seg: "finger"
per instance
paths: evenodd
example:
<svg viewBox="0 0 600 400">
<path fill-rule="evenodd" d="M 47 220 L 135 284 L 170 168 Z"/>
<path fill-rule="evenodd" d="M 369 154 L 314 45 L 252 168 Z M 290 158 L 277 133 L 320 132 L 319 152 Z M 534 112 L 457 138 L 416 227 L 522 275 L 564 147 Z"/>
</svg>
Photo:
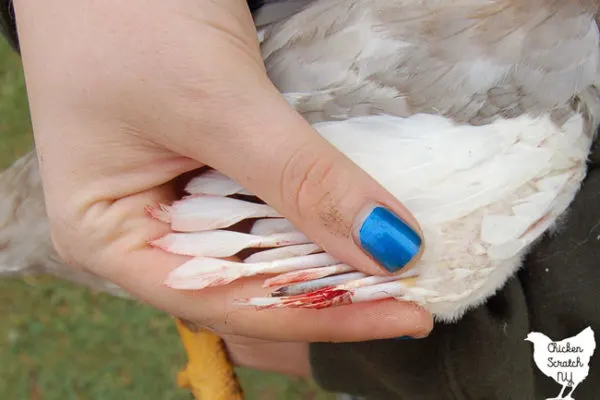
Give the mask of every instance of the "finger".
<svg viewBox="0 0 600 400">
<path fill-rule="evenodd" d="M 219 332 L 283 341 L 328 341 L 341 342 L 371 340 L 402 336 L 423 337 L 432 329 L 432 319 L 429 313 L 413 304 L 394 300 L 368 303 L 319 310 L 289 309 L 262 311 L 235 304 L 235 299 L 268 295 L 268 289 L 262 287 L 264 276 L 240 280 L 229 285 L 194 291 L 178 291 L 167 287 L 163 284 L 170 273 L 190 258 L 182 256 L 177 256 L 149 246 L 147 242 L 163 235 L 170 230 L 169 225 L 150 218 L 143 211 L 144 205 L 158 201 L 168 201 L 172 196 L 172 189 L 168 184 L 157 189 L 137 194 L 112 203 L 102 214 L 102 226 L 97 229 L 105 239 L 94 238 L 94 243 L 103 243 L 91 251 L 75 246 L 69 250 L 74 259 L 88 261 L 86 265 L 95 273 L 119 285 L 134 296 L 158 308 Z M 74 236 L 69 242 L 78 243 Z"/>
<path fill-rule="evenodd" d="M 280 94 L 265 90 L 260 95 L 261 105 L 247 104 L 231 109 L 232 117 L 225 130 L 228 140 L 201 140 L 201 145 L 193 143 L 187 146 L 189 156 L 200 159 L 229 176 L 260 197 L 291 221 L 316 243 L 339 260 L 370 274 L 400 273 L 411 267 L 422 256 L 423 240 L 417 221 L 399 201 L 372 178 L 322 137 L 303 119 L 282 100 Z M 238 108 L 243 108 L 244 120 L 237 119 Z"/>
<path fill-rule="evenodd" d="M 233 364 L 239 367 L 245 367 L 259 370 L 299 376 L 307 378 L 311 377 L 309 358 L 308 342 L 287 342 L 269 341 L 249 338 L 244 336 L 232 335 L 221 335 L 227 347 L 228 353 Z"/>
<path fill-rule="evenodd" d="M 294 309 L 259 311 L 252 308 L 239 307 L 233 304 L 233 299 L 264 294 L 260 278 L 247 280 L 224 287 L 206 289 L 191 293 L 179 292 L 165 288 L 161 284 L 164 274 L 158 273 L 158 269 L 151 268 L 158 275 L 144 271 L 137 271 L 138 278 L 133 289 L 137 297 L 144 297 L 149 302 L 181 317 L 194 321 L 217 331 L 258 338 L 282 341 L 339 342 L 365 341 L 403 336 L 422 337 L 426 336 L 432 328 L 432 316 L 423 309 L 413 304 L 392 300 L 315 310 Z M 157 255 L 151 255 L 152 260 L 160 259 Z"/>
<path fill-rule="evenodd" d="M 168 273 L 181 263 L 180 257 L 173 256 L 156 249 L 139 251 L 123 259 L 119 268 L 113 269 L 109 279 L 114 280 L 135 296 L 161 309 L 219 332 L 277 341 L 342 342 L 349 342 L 382 339 L 402 336 L 425 337 L 432 328 L 432 317 L 428 312 L 414 304 L 392 300 L 352 305 L 319 310 L 291 309 L 260 311 L 234 304 L 234 299 L 255 296 L 264 296 L 266 292 L 262 285 L 263 278 L 245 279 L 223 287 L 209 288 L 194 292 L 181 292 L 167 288 L 162 284 Z"/>
</svg>

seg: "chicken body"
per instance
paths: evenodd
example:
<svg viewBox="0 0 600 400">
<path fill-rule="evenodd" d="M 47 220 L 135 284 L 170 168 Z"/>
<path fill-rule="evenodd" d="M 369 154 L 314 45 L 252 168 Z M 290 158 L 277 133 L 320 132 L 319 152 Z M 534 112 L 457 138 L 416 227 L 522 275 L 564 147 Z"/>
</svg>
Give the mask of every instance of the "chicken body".
<svg viewBox="0 0 600 400">
<path fill-rule="evenodd" d="M 345 1 L 319 0 L 310 2 L 283 21 L 269 24 L 261 28 L 262 51 L 268 74 L 293 107 L 312 123 L 317 131 L 381 183 L 411 210 L 422 225 L 426 247 L 421 261 L 415 266 L 419 277 L 348 292 L 348 285 L 336 286 L 324 296 L 269 300 L 251 299 L 250 305 L 318 307 L 381 298 L 381 294 L 423 304 L 441 320 L 452 321 L 493 294 L 518 268 L 530 245 L 556 225 L 573 199 L 586 172 L 586 161 L 598 124 L 600 97 L 596 87 L 599 75 L 599 36 L 595 16 L 599 8 L 596 1 L 419 1 Z M 254 274 L 288 272 L 299 269 L 306 258 L 287 270 L 279 265 L 256 266 L 248 259 L 245 266 L 206 261 L 217 254 L 203 248 L 185 253 L 204 258 L 190 262 L 174 273 L 168 283 L 177 288 L 197 289 Z M 310 268 L 335 265 L 335 260 L 326 259 L 319 265 L 310 264 Z M 206 225 L 199 224 L 196 230 L 211 231 Z M 164 246 L 167 251 L 178 252 L 175 246 Z M 285 253 L 278 261 L 290 259 Z"/>
<path fill-rule="evenodd" d="M 595 19 L 598 2 L 535 0 L 518 1 L 496 0 L 489 1 L 467 0 L 359 0 L 341 1 L 321 0 L 310 2 L 305 9 L 282 22 L 263 28 L 262 50 L 269 77 L 307 119 L 314 122 L 346 119 L 355 116 L 381 114 L 405 117 L 418 113 L 438 114 L 463 124 L 480 125 L 502 118 L 513 118 L 523 114 L 536 115 L 551 113 L 559 123 L 571 112 L 570 100 L 598 80 L 598 29 Z"/>
<path fill-rule="evenodd" d="M 530 244 L 551 228 L 572 200 L 585 173 L 585 163 L 600 111 L 597 89 L 600 54 L 598 27 L 595 19 L 599 1 L 564 2 L 547 0 L 511 1 L 438 0 L 316 1 L 283 23 L 265 29 L 263 53 L 269 76 L 300 113 L 315 123 L 320 132 L 408 206 L 424 229 L 426 249 L 418 268 L 421 276 L 412 290 L 405 292 L 402 298 L 422 303 L 441 318 L 453 320 L 494 293 L 517 269 Z M 435 114 L 446 120 L 422 116 L 417 113 Z M 364 118 L 373 115 L 410 118 Z"/>
</svg>

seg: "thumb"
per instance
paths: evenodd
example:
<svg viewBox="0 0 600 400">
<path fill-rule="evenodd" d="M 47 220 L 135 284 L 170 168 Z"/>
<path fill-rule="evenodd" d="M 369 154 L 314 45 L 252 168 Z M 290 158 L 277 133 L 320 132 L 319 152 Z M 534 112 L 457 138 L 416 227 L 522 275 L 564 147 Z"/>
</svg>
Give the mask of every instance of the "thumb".
<svg viewBox="0 0 600 400">
<path fill-rule="evenodd" d="M 268 92 L 261 96 L 261 104 L 246 104 L 243 110 L 231 110 L 227 140 L 205 142 L 200 159 L 238 182 L 277 210 L 323 249 L 337 259 L 369 274 L 376 275 L 404 272 L 419 259 L 423 248 L 420 229 L 416 220 L 400 202 L 366 173 L 315 131 L 307 122 L 288 105 L 279 93 Z M 243 115 L 244 118 L 236 119 L 236 115 Z"/>
</svg>

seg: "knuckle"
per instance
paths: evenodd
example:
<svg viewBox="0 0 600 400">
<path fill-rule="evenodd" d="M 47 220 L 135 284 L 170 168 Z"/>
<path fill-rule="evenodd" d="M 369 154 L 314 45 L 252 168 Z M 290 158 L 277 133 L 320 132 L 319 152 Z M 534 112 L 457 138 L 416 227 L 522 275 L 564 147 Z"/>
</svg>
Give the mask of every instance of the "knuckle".
<svg viewBox="0 0 600 400">
<path fill-rule="evenodd" d="M 415 321 L 412 333 L 415 338 L 423 338 L 428 336 L 434 327 L 434 319 L 432 314 L 427 311 L 422 307 L 415 303 L 408 303 L 410 307 L 410 311 Z"/>
<path fill-rule="evenodd" d="M 285 207 L 293 212 L 301 219 L 313 219 L 317 218 L 319 223 L 332 233 L 344 236 L 350 235 L 352 221 L 348 221 L 346 217 L 349 213 L 344 210 L 344 199 L 348 199 L 351 189 L 351 180 L 346 177 L 342 167 L 336 160 L 307 149 L 300 149 L 289 159 L 283 171 L 281 186 L 283 203 Z"/>
<path fill-rule="evenodd" d="M 51 220 L 49 232 L 52 245 L 58 256 L 67 264 L 72 267 L 78 267 L 78 263 L 75 262 L 76 256 L 76 248 L 73 244 L 73 241 L 68 239 L 68 234 L 55 222 Z"/>
<path fill-rule="evenodd" d="M 94 224 L 90 225 L 81 215 L 62 210 L 57 210 L 49 207 L 48 213 L 50 238 L 53 246 L 56 252 L 61 259 L 71 267 L 89 269 L 93 267 L 93 260 L 97 257 L 99 253 L 98 249 L 102 248 L 99 237 L 104 232 L 101 226 Z"/>
</svg>

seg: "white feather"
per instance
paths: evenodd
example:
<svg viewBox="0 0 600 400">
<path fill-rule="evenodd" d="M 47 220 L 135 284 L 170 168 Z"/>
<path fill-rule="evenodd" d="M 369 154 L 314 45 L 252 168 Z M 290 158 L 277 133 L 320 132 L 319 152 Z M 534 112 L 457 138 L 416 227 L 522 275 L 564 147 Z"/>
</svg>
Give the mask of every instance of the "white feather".
<svg viewBox="0 0 600 400">
<path fill-rule="evenodd" d="M 240 278 L 264 274 L 282 273 L 311 268 L 317 268 L 340 263 L 327 253 L 321 253 L 258 263 L 241 263 L 213 258 L 197 257 L 188 261 L 170 273 L 164 284 L 177 289 L 201 289 L 209 286 L 222 285 L 232 282 Z"/>
<path fill-rule="evenodd" d="M 306 244 L 294 245 L 261 251 L 251 255 L 244 260 L 245 263 L 254 263 L 270 261 L 306 255 L 321 252 L 321 249 L 315 244 Z"/>
<path fill-rule="evenodd" d="M 253 203 L 226 197 L 214 196 L 194 195 L 196 196 L 189 196 L 179 201 L 174 202 L 172 206 L 161 206 L 159 212 L 154 212 L 150 209 L 150 213 L 160 219 L 171 224 L 171 227 L 174 231 L 183 232 L 206 231 L 216 229 L 225 228 L 245 219 L 252 218 L 279 217 L 280 215 L 272 208 L 266 205 Z"/>
<path fill-rule="evenodd" d="M 221 196 L 226 196 L 239 193 L 240 194 L 248 194 L 247 190 L 240 185 L 223 174 L 215 170 L 210 170 L 194 178 L 186 185 L 185 190 L 188 193 L 192 195 L 199 194 Z"/>
<path fill-rule="evenodd" d="M 233 231 L 219 230 L 189 233 L 170 233 L 156 240 L 150 242 L 150 244 L 175 254 L 194 256 L 217 257 L 227 257 L 232 256 L 244 249 L 249 248 L 256 248 L 275 247 L 309 243 L 311 242 L 305 235 L 299 232 L 276 234 L 269 236 L 262 236 L 242 233 Z"/>
<path fill-rule="evenodd" d="M 297 231 L 294 225 L 289 221 L 283 218 L 269 218 L 257 220 L 254 224 L 251 229 L 250 233 L 257 235 L 269 235 L 277 233 L 287 233 Z"/>
</svg>

